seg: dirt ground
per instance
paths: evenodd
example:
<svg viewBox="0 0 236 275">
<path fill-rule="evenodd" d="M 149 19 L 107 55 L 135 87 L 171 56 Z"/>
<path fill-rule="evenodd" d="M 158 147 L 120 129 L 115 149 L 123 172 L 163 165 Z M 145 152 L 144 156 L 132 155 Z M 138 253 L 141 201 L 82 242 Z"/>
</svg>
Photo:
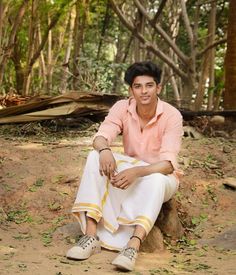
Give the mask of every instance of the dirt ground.
<svg viewBox="0 0 236 275">
<path fill-rule="evenodd" d="M 58 229 L 76 221 L 70 216 L 70 211 L 82 173 L 82 169 L 91 144 L 91 136 L 80 137 L 71 135 L 66 137 L 48 139 L 35 136 L 20 138 L 15 136 L 0 135 L 0 274 L 50 275 L 107 274 L 123 273 L 114 269 L 110 263 L 115 256 L 115 252 L 105 250 L 86 261 L 71 261 L 65 258 L 65 252 L 77 241 L 71 236 L 64 237 L 57 233 Z M 177 241 L 166 240 L 165 250 L 154 253 L 140 253 L 135 271 L 129 273 L 138 275 L 145 274 L 213 274 L 217 275 L 236 274 L 236 246 L 230 249 L 224 246 L 212 245 L 210 241 L 222 233 L 230 229 L 236 225 L 236 191 L 225 187 L 223 183 L 230 177 L 236 179 L 236 141 L 232 138 L 206 138 L 194 139 L 186 136 L 183 141 L 179 162 L 185 174 L 175 198 L 181 204 L 180 215 L 186 228 L 186 236 Z M 121 152 L 121 143 L 117 142 L 112 150 Z"/>
</svg>

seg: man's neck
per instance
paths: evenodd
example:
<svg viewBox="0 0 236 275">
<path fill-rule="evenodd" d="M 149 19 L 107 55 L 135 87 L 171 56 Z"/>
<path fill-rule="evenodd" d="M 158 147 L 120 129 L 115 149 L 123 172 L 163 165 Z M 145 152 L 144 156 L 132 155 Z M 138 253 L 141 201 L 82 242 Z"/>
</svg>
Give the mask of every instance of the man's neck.
<svg viewBox="0 0 236 275">
<path fill-rule="evenodd" d="M 158 102 L 157 100 L 156 102 L 151 105 L 145 105 L 137 106 L 137 113 L 140 118 L 144 120 L 151 120 L 155 115 Z"/>
</svg>

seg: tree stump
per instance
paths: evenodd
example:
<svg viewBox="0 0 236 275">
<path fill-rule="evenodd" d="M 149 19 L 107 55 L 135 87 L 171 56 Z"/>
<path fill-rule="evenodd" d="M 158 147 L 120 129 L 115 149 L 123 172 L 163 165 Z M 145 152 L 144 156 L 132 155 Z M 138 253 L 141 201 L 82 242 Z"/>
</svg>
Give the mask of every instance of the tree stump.
<svg viewBox="0 0 236 275">
<path fill-rule="evenodd" d="M 175 199 L 172 199 L 164 203 L 156 221 L 152 229 L 143 243 L 141 247 L 141 251 L 150 253 L 162 250 L 164 249 L 164 239 L 163 235 L 167 235 L 171 237 L 171 239 L 177 239 L 184 235 L 184 229 L 180 221 L 178 214 L 177 207 L 177 203 Z"/>
</svg>

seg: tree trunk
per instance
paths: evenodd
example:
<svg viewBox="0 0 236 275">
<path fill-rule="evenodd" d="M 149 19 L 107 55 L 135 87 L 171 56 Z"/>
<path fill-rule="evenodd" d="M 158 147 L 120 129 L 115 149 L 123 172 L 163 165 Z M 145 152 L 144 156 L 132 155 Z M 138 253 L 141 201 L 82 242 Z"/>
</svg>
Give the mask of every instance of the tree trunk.
<svg viewBox="0 0 236 275">
<path fill-rule="evenodd" d="M 143 55 L 141 47 L 142 46 L 142 42 L 137 38 L 135 38 L 134 41 L 134 58 L 135 62 L 138 62 L 143 60 Z M 145 18 L 143 14 L 138 10 L 136 16 L 135 24 L 136 26 L 137 31 L 142 35 L 144 35 L 145 23 Z M 145 8 L 146 4 L 144 0 L 140 0 L 140 3 L 141 1 L 143 7 Z"/>
<path fill-rule="evenodd" d="M 102 46 L 103 41 L 105 37 L 106 31 L 109 25 L 110 17 L 110 4 L 108 0 L 107 2 L 105 16 L 103 22 L 101 33 L 100 41 L 99 41 L 97 53 L 97 60 L 99 60 Z"/>
<path fill-rule="evenodd" d="M 225 110 L 235 110 L 236 108 L 236 34 L 235 36 L 236 30 L 236 1 L 234 0 L 230 0 L 229 5 L 229 14 L 228 25 L 227 46 L 227 50 L 225 60 L 225 84 L 224 101 L 223 105 Z"/>
<path fill-rule="evenodd" d="M 2 54 L 3 57 L 2 57 L 0 65 L 0 87 L 2 84 L 3 78 L 6 64 L 10 57 L 11 57 L 12 51 L 14 47 L 14 43 L 17 32 L 22 22 L 26 9 L 27 3 L 28 5 L 29 0 L 24 0 L 20 6 L 18 11 L 17 12 L 13 25 L 11 30 L 7 44 L 5 47 L 4 51 Z"/>
<path fill-rule="evenodd" d="M 49 30 L 48 36 L 47 47 L 47 92 L 49 95 L 52 89 L 52 30 Z M 50 25 L 51 21 L 50 15 L 48 12 L 48 25 Z"/>
<path fill-rule="evenodd" d="M 9 5 L 9 3 L 3 3 L 3 1 L 1 1 L 0 4 L 0 55 L 1 57 L 2 50 L 3 44 L 2 46 L 3 40 L 3 28 L 5 21 L 5 16 L 7 12 Z"/>
<path fill-rule="evenodd" d="M 77 1 L 76 4 L 76 16 L 75 23 L 74 44 L 73 65 L 73 88 L 74 90 L 78 89 L 79 83 L 80 70 L 79 67 L 79 58 L 81 49 L 83 45 L 84 35 L 86 25 L 88 9 L 89 7 L 89 0 L 83 0 L 81 6 L 81 1 Z M 82 8 L 83 14 L 82 12 L 82 16 L 80 19 L 81 10 Z"/>
<path fill-rule="evenodd" d="M 215 49 L 211 47 L 205 54 L 203 58 L 203 60 L 201 68 L 201 74 L 198 86 L 197 95 L 195 101 L 195 105 L 194 109 L 196 110 L 200 110 L 202 106 L 206 89 L 208 84 L 208 109 L 211 110 L 213 106 L 213 102 L 214 78 L 214 65 Z M 213 44 L 215 37 L 215 31 L 216 9 L 216 2 L 213 1 L 211 4 L 211 10 L 209 18 L 208 27 L 208 32 L 206 40 L 206 46 L 209 45 Z"/>
<path fill-rule="evenodd" d="M 39 78 L 42 79 L 42 89 L 45 90 L 46 90 L 47 79 L 46 74 L 46 68 L 44 55 L 42 50 L 40 53 L 39 61 L 40 63 L 40 67 Z M 42 43 L 41 26 L 40 19 L 38 18 L 37 34 L 38 38 L 38 43 L 37 47 L 38 46 Z"/>
<path fill-rule="evenodd" d="M 20 95 L 23 90 L 24 76 L 24 71 L 21 62 L 21 54 L 20 45 L 19 47 L 17 36 L 16 38 L 14 48 L 12 56 L 12 60 L 14 64 L 16 77 L 16 90 Z"/>
<path fill-rule="evenodd" d="M 68 43 L 65 56 L 64 58 L 64 62 L 62 66 L 62 73 L 61 78 L 60 89 L 61 93 L 65 93 L 67 89 L 67 82 L 69 74 L 69 62 L 71 54 L 72 47 L 73 35 L 75 24 L 76 12 L 75 7 L 72 7 L 72 9 L 70 13 L 69 26 Z"/>
<path fill-rule="evenodd" d="M 115 60 L 114 59 L 115 64 L 120 64 L 122 63 L 124 48 L 123 38 L 123 34 L 120 30 L 118 37 L 116 45 L 116 49 L 117 49 L 116 53 Z M 122 69 L 118 67 L 119 68 L 115 68 L 115 75 L 113 83 L 112 92 L 116 94 L 118 93 L 119 87 L 121 81 Z M 121 29 L 121 24 L 119 24 L 119 28 Z"/>
<path fill-rule="evenodd" d="M 19 94 L 27 95 L 29 94 L 30 78 L 30 74 L 27 73 L 29 69 L 29 67 L 30 61 L 33 55 L 36 38 L 35 40 L 36 29 L 36 25 L 35 27 L 36 22 L 35 19 L 36 5 L 36 1 L 34 0 L 32 0 L 31 5 L 31 13 L 29 26 L 28 37 L 28 47 L 27 60 L 25 68 L 24 80 L 23 85 L 23 90 L 19 91 L 21 93 Z"/>
<path fill-rule="evenodd" d="M 208 99 L 208 103 L 207 110 L 212 110 L 214 106 L 213 103 L 214 105 L 213 99 L 214 101 L 215 82 L 215 48 L 211 48 L 209 51 L 210 58 L 209 71 L 209 82 Z M 213 1 L 211 4 L 210 20 L 209 27 L 209 44 L 213 44 L 215 40 L 216 22 L 216 12 L 217 10 L 216 1 Z"/>
<path fill-rule="evenodd" d="M 169 20 L 171 35 L 172 39 L 176 44 L 176 38 L 179 32 L 179 18 L 181 13 L 181 9 L 176 4 L 175 10 L 172 6 L 169 12 L 169 16 L 168 20 Z M 176 104 L 177 107 L 181 107 L 181 100 L 179 91 L 176 78 L 179 76 L 175 76 L 173 71 L 172 68 L 169 68 L 170 79 L 170 83 L 171 83 L 174 95 L 174 97 Z M 172 59 L 177 61 L 177 57 L 172 48 L 169 48 L 169 54 Z"/>
</svg>

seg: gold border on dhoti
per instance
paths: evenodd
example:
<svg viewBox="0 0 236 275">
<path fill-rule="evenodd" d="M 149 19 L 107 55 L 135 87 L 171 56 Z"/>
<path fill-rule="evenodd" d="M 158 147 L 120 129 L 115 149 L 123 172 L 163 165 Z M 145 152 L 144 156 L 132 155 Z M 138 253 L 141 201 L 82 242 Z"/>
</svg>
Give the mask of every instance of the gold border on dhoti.
<svg viewBox="0 0 236 275">
<path fill-rule="evenodd" d="M 101 246 L 109 250 L 121 251 L 121 249 L 120 248 L 111 246 L 101 241 L 99 242 L 101 242 Z"/>
<path fill-rule="evenodd" d="M 89 209 L 100 212 L 101 214 L 102 212 L 102 211 L 101 207 L 96 204 L 90 203 L 75 203 L 72 208 L 72 212 L 83 211 L 84 211 L 83 208 Z"/>
<path fill-rule="evenodd" d="M 101 209 L 98 205 L 89 203 L 77 203 L 73 206 L 72 211 L 72 213 L 78 220 L 82 228 L 82 221 L 80 217 L 80 212 L 87 212 L 87 216 L 88 216 L 96 220 L 97 222 L 98 223 L 102 217 L 102 213 Z M 105 228 L 112 233 L 115 233 L 117 230 L 117 228 L 116 228 L 106 220 L 105 220 L 103 216 L 104 226 Z"/>
<path fill-rule="evenodd" d="M 102 199 L 101 205 L 102 203 L 102 208 L 103 208 L 106 202 L 106 200 L 108 196 L 109 192 L 108 193 L 109 187 L 109 179 L 107 179 L 106 186 L 106 190 Z"/>
<path fill-rule="evenodd" d="M 117 230 L 117 228 L 116 228 L 112 225 L 106 220 L 103 218 L 104 220 L 104 227 L 109 231 L 112 233 L 115 233 Z"/>
<path fill-rule="evenodd" d="M 127 163 L 134 164 L 134 165 L 139 162 L 141 161 L 137 159 L 133 159 L 132 161 L 124 160 L 117 160 L 116 163 L 117 167 L 118 166 L 123 163 Z"/>
<path fill-rule="evenodd" d="M 125 225 L 133 225 L 138 224 L 144 227 L 145 230 L 147 234 L 149 233 L 153 225 L 153 224 L 149 218 L 145 216 L 138 216 L 134 219 L 136 220 L 129 220 L 125 218 L 121 217 L 118 217 L 117 220 L 120 224 Z"/>
</svg>

